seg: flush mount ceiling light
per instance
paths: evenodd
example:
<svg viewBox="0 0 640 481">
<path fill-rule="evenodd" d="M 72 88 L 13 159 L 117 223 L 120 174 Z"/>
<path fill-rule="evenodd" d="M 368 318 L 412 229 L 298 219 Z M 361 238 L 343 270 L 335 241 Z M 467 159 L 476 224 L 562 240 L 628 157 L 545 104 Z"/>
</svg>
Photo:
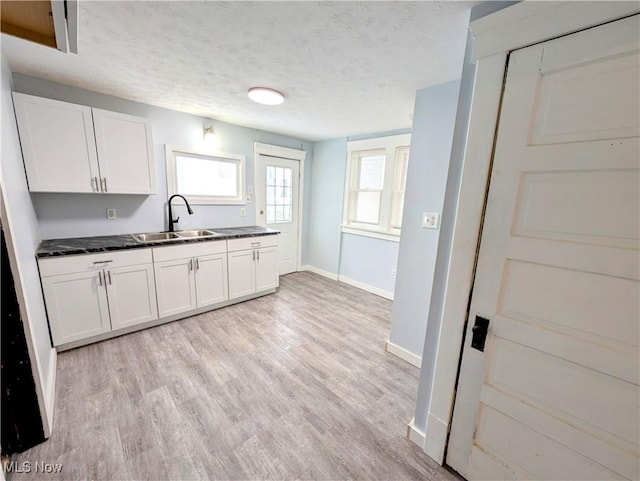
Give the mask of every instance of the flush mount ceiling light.
<svg viewBox="0 0 640 481">
<path fill-rule="evenodd" d="M 265 105 L 278 105 L 284 102 L 284 94 L 274 89 L 263 87 L 253 87 L 248 90 L 247 94 L 250 99 L 258 103 Z"/>
</svg>

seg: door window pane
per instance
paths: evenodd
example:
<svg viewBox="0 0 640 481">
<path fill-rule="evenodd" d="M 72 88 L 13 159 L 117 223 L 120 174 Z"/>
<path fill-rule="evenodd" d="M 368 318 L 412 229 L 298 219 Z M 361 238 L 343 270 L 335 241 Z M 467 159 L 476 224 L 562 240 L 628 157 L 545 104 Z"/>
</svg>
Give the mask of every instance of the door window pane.
<svg viewBox="0 0 640 481">
<path fill-rule="evenodd" d="M 286 167 L 266 166 L 266 177 L 267 203 L 266 207 L 267 219 L 267 224 L 288 223 L 292 222 L 293 191 L 292 186 L 292 181 L 293 169 Z"/>
</svg>

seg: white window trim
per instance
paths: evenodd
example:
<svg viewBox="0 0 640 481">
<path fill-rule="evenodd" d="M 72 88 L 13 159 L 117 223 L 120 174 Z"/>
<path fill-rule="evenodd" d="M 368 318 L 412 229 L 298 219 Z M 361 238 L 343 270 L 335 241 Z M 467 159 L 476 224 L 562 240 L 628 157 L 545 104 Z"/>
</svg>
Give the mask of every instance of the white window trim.
<svg viewBox="0 0 640 481">
<path fill-rule="evenodd" d="M 378 230 L 367 229 L 361 228 L 355 228 L 351 226 L 346 225 L 342 225 L 341 229 L 343 233 L 368 237 L 384 240 L 395 242 L 399 242 L 401 237 L 397 234 L 390 234 L 382 232 Z"/>
<path fill-rule="evenodd" d="M 241 155 L 188 147 L 186 148 L 165 144 L 167 187 L 168 197 L 173 195 L 182 193 L 177 191 L 176 166 L 176 154 L 183 154 L 205 156 L 231 160 L 239 162 L 238 183 L 238 195 L 234 197 L 202 196 L 184 195 L 190 203 L 196 205 L 246 205 L 245 189 L 246 167 L 246 160 L 245 156 Z"/>
<path fill-rule="evenodd" d="M 341 232 L 387 240 L 399 241 L 401 230 L 390 226 L 391 208 L 391 202 L 394 184 L 396 159 L 395 155 L 397 147 L 411 145 L 411 134 L 396 135 L 351 141 L 348 142 L 347 151 L 347 167 L 345 179 L 345 190 L 343 206 L 343 221 L 341 227 Z M 375 150 L 385 148 L 387 157 L 385 164 L 385 173 L 379 218 L 379 222 L 376 226 L 368 224 L 349 221 L 349 215 L 352 179 L 355 174 L 354 167 L 353 152 Z"/>
</svg>

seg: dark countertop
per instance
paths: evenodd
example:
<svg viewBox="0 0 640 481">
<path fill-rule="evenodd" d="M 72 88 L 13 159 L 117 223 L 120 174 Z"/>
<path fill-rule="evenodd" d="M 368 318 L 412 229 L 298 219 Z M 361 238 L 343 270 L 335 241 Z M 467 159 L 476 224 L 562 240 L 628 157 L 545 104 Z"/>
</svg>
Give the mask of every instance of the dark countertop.
<svg viewBox="0 0 640 481">
<path fill-rule="evenodd" d="M 139 242 L 133 238 L 132 234 L 102 236 L 59 239 L 50 239 L 41 241 L 36 251 L 36 256 L 39 258 L 104 252 L 118 250 L 143 248 L 211 241 L 279 234 L 280 231 L 259 226 L 242 226 L 238 227 L 218 228 L 206 228 L 220 235 L 212 237 L 171 239 L 166 241 L 158 242 Z"/>
</svg>

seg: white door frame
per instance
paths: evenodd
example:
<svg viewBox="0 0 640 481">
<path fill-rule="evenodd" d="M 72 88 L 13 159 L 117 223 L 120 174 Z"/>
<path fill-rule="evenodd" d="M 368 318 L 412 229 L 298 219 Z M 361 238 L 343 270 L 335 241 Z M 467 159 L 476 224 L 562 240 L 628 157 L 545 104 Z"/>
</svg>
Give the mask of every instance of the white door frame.
<svg viewBox="0 0 640 481">
<path fill-rule="evenodd" d="M 300 163 L 299 167 L 298 214 L 297 236 L 298 248 L 296 263 L 296 271 L 299 271 L 302 264 L 302 231 L 304 212 L 304 163 L 306 156 L 306 151 L 255 142 L 254 145 L 254 179 L 258 178 L 255 174 L 259 155 L 264 155 L 279 158 L 294 160 Z M 256 224 L 266 226 L 265 222 L 260 220 L 259 210 L 257 198 L 254 198 Z M 257 184 L 254 189 L 254 194 L 257 193 Z"/>
<path fill-rule="evenodd" d="M 473 57 L 476 62 L 476 70 L 457 208 L 454 225 L 451 255 L 446 276 L 446 285 L 430 401 L 428 406 L 426 431 L 417 437 L 424 439 L 423 450 L 442 465 L 452 418 L 457 375 L 467 317 L 467 306 L 475 272 L 476 250 L 479 241 L 500 105 L 507 59 L 510 51 L 632 15 L 640 12 L 638 2 L 535 2 L 525 1 L 470 23 L 470 30 L 474 38 Z"/>
</svg>

